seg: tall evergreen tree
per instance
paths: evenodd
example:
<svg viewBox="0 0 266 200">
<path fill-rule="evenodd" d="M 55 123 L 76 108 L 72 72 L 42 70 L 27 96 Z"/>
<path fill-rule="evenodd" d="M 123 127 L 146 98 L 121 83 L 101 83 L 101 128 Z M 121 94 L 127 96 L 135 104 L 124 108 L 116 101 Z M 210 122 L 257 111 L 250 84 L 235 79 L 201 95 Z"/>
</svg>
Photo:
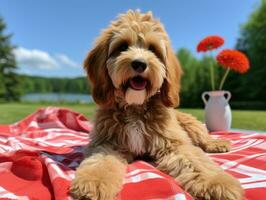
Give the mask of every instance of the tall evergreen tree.
<svg viewBox="0 0 266 200">
<path fill-rule="evenodd" d="M 0 99 L 7 101 L 18 100 L 19 100 L 21 92 L 19 81 L 19 79 L 16 73 L 15 72 L 17 68 L 15 58 L 12 52 L 13 48 L 14 50 L 14 46 L 12 46 L 10 42 L 11 36 L 10 34 L 5 34 L 6 25 L 2 17 L 0 15 Z"/>
</svg>

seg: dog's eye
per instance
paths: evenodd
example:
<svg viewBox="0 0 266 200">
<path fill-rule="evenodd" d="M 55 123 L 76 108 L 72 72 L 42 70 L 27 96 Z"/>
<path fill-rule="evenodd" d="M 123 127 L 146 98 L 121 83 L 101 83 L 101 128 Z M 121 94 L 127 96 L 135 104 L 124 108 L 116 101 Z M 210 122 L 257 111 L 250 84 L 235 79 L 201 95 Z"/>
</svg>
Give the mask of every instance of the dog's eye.
<svg viewBox="0 0 266 200">
<path fill-rule="evenodd" d="M 123 43 L 116 49 L 120 52 L 122 52 L 127 50 L 128 48 L 128 44 L 127 43 Z"/>
<path fill-rule="evenodd" d="M 156 52 L 156 48 L 152 45 L 150 45 L 148 49 L 150 51 L 155 53 Z"/>
<path fill-rule="evenodd" d="M 163 60 L 163 56 L 159 50 L 159 49 L 156 48 L 155 45 L 151 45 L 153 44 L 149 45 L 148 50 L 152 52 L 161 60 Z"/>
<path fill-rule="evenodd" d="M 109 55 L 110 57 L 117 56 L 122 52 L 127 50 L 129 46 L 128 43 L 124 42 L 114 48 L 112 51 Z"/>
</svg>

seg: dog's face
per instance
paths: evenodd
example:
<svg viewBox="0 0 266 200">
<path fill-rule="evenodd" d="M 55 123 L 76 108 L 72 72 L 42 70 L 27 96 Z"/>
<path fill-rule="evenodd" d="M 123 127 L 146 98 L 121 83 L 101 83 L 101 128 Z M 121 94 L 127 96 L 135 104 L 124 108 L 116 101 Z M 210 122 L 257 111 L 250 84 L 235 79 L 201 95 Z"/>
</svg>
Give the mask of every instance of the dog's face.
<svg viewBox="0 0 266 200">
<path fill-rule="evenodd" d="M 143 14 L 137 11 L 130 11 L 122 15 L 107 28 L 102 33 L 96 42 L 95 46 L 90 52 L 84 63 L 84 66 L 92 83 L 94 101 L 102 106 L 110 106 L 116 102 L 122 101 L 131 104 L 142 104 L 152 96 L 156 94 L 160 97 L 161 101 L 167 106 L 177 106 L 179 98 L 178 98 L 181 70 L 179 64 L 171 48 L 168 37 L 161 23 L 153 18 L 151 13 Z"/>
</svg>

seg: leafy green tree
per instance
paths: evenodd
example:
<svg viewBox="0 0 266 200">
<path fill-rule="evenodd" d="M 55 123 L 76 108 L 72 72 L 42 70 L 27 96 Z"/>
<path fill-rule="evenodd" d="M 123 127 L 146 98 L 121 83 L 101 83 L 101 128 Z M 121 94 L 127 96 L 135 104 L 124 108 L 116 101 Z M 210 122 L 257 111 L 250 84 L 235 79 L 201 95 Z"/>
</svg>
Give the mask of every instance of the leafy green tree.
<svg viewBox="0 0 266 200">
<path fill-rule="evenodd" d="M 266 103 L 266 83 L 265 79 L 266 75 L 266 0 L 261 0 L 260 4 L 257 8 L 251 15 L 247 22 L 242 26 L 241 35 L 238 41 L 236 46 L 238 50 L 243 51 L 249 58 L 251 66 L 250 70 L 247 73 L 240 76 L 235 75 L 231 75 L 230 79 L 231 83 L 230 87 L 235 88 L 234 92 L 239 100 L 244 99 L 252 101 L 258 101 Z M 235 87 L 238 83 L 242 87 Z"/>
<path fill-rule="evenodd" d="M 215 63 L 214 59 L 210 57 L 203 57 L 202 59 L 198 59 L 188 50 L 184 48 L 178 50 L 177 55 L 178 58 L 181 64 L 184 74 L 182 78 L 181 85 L 181 94 L 180 92 L 181 100 L 181 106 L 186 107 L 201 107 L 203 104 L 201 99 L 201 95 L 204 91 L 208 91 L 211 89 L 210 78 L 210 63 Z M 218 76 L 216 76 L 216 83 L 218 79 Z M 214 68 L 218 71 L 217 67 Z"/>
<path fill-rule="evenodd" d="M 19 100 L 20 96 L 22 92 L 20 86 L 20 82 L 18 77 L 16 73 L 15 72 L 17 68 L 15 58 L 11 51 L 15 48 L 10 44 L 11 34 L 7 35 L 4 33 L 6 26 L 5 22 L 4 22 L 3 18 L 0 17 L 0 99 L 7 101 L 14 100 Z"/>
</svg>

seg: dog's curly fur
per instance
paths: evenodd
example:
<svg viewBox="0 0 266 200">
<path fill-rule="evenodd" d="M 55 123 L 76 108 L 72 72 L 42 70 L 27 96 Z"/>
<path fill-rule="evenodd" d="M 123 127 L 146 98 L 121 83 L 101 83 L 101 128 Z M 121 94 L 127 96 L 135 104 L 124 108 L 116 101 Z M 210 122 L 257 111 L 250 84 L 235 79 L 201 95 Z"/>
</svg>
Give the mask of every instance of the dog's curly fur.
<svg viewBox="0 0 266 200">
<path fill-rule="evenodd" d="M 162 24 L 152 16 L 150 12 L 144 14 L 139 11 L 129 11 L 123 14 L 106 29 L 102 33 L 96 42 L 95 46 L 90 52 L 84 63 L 85 68 L 93 87 L 93 96 L 95 101 L 99 106 L 95 119 L 95 125 L 91 137 L 91 141 L 88 147 L 88 156 L 77 169 L 76 176 L 71 185 L 71 192 L 74 198 L 79 199 L 106 200 L 113 200 L 121 189 L 127 163 L 131 162 L 140 157 L 148 154 L 157 165 L 158 169 L 174 177 L 195 199 L 216 200 L 241 200 L 243 196 L 243 191 L 238 181 L 230 175 L 226 173 L 203 152 L 227 152 L 231 146 L 229 141 L 212 139 L 203 125 L 192 116 L 178 111 L 174 109 L 179 103 L 180 78 L 182 73 L 179 63 L 171 47 L 169 38 Z M 127 81 L 136 76 L 140 76 L 147 81 L 145 101 L 139 105 L 127 103 L 125 96 L 129 86 Z M 147 68 L 140 73 L 131 68 L 131 62 L 135 59 L 142 59 L 147 64 Z"/>
</svg>

